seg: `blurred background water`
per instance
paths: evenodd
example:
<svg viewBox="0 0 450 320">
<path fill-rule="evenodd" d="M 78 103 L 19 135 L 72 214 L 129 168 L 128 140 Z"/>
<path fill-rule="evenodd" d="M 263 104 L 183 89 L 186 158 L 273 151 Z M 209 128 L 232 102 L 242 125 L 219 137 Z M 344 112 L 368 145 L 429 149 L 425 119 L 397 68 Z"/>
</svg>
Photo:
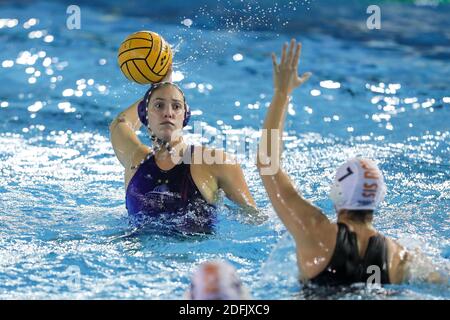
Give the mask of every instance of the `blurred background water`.
<svg viewBox="0 0 450 320">
<path fill-rule="evenodd" d="M 124 201 L 123 171 L 115 157 L 109 140 L 108 125 L 117 114 L 144 94 L 146 87 L 128 82 L 117 66 L 116 58 L 119 45 L 128 34 L 143 29 L 158 32 L 175 47 L 175 79 L 182 85 L 193 111 L 193 120 L 199 122 L 208 138 L 204 140 L 189 127 L 186 133 L 190 141 L 220 147 L 222 136 L 249 146 L 262 125 L 272 93 L 271 51 L 280 52 L 281 44 L 293 37 L 304 43 L 300 70 L 313 72 L 311 80 L 294 93 L 287 120 L 285 167 L 305 196 L 323 209 L 331 219 L 336 219 L 327 193 L 335 168 L 350 156 L 367 156 L 376 160 L 384 172 L 389 194 L 375 217 L 375 227 L 409 248 L 421 248 L 435 263 L 448 272 L 450 255 L 449 226 L 450 196 L 449 143 L 450 6 L 447 1 L 272 1 L 130 1 L 102 1 L 76 1 L 81 11 L 81 29 L 69 30 L 66 25 L 68 1 L 1 1 L 0 10 L 0 299 L 179 299 L 187 288 L 191 272 L 201 261 L 219 258 L 226 259 L 234 265 L 256 299 L 302 299 L 306 298 L 363 299 L 450 299 L 449 287 L 416 283 L 370 290 L 358 287 L 333 293 L 306 295 L 298 282 L 293 242 L 271 207 L 250 155 L 242 163 L 248 183 L 258 205 L 270 218 L 257 226 L 222 204 L 215 234 L 193 236 L 171 235 L 153 230 L 134 230 L 129 226 Z M 366 25 L 368 4 L 378 4 L 381 9 L 381 30 L 369 30 Z"/>
</svg>

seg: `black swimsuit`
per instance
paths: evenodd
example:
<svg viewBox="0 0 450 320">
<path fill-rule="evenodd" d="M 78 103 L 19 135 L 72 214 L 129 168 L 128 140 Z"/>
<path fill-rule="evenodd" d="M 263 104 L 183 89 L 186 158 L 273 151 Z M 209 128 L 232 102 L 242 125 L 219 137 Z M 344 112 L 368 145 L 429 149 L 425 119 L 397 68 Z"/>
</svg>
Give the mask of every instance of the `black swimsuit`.
<svg viewBox="0 0 450 320">
<path fill-rule="evenodd" d="M 389 284 L 388 265 L 388 254 L 386 238 L 381 235 L 372 236 L 369 241 L 364 257 L 360 258 L 356 233 L 350 231 L 346 225 L 342 223 L 338 223 L 338 230 L 335 250 L 330 262 L 326 268 L 318 275 L 310 280 L 312 284 L 333 286 L 342 285 L 348 285 L 359 282 L 367 282 L 368 278 L 376 274 L 376 270 L 380 270 L 380 275 L 379 279 L 382 284 Z"/>
</svg>

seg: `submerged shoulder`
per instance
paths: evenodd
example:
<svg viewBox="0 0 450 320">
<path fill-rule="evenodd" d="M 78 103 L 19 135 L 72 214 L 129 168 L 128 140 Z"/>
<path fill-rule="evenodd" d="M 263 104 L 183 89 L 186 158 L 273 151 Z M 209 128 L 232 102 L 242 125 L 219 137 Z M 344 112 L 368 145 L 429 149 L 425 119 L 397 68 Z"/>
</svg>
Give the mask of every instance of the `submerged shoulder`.
<svg viewBox="0 0 450 320">
<path fill-rule="evenodd" d="M 406 248 L 401 245 L 392 239 L 386 237 L 386 242 L 388 250 L 389 274 L 389 279 L 391 283 L 396 284 L 400 283 L 404 281 L 406 275 L 407 265 L 411 257 L 411 255 Z"/>
</svg>

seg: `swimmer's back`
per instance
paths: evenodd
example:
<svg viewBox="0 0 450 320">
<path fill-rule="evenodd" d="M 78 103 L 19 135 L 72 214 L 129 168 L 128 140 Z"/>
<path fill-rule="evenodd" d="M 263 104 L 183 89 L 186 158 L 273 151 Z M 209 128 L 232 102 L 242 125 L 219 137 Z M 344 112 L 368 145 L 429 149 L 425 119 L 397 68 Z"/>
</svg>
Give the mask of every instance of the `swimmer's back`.
<svg viewBox="0 0 450 320">
<path fill-rule="evenodd" d="M 352 227 L 342 223 L 330 223 L 325 230 L 320 231 L 320 226 L 315 233 L 315 240 L 311 242 L 310 248 L 305 250 L 305 244 L 301 244 L 297 241 L 298 264 L 302 274 L 302 280 L 321 285 L 345 285 L 357 282 L 366 282 L 370 276 L 379 271 L 375 277 L 371 278 L 383 284 L 403 282 L 404 277 L 407 254 L 404 248 L 391 239 L 385 237 L 374 230 L 355 231 Z M 309 257 L 304 254 L 310 252 Z"/>
</svg>

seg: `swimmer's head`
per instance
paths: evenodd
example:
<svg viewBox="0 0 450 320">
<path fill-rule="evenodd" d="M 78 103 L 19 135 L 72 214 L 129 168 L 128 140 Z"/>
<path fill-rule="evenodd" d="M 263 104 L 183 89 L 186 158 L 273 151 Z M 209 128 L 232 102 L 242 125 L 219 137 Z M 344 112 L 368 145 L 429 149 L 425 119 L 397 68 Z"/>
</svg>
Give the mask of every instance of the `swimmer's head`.
<svg viewBox="0 0 450 320">
<path fill-rule="evenodd" d="M 349 160 L 338 168 L 331 189 L 330 196 L 338 213 L 342 210 L 357 211 L 373 211 L 383 200 L 386 193 L 386 187 L 382 173 L 377 166 L 372 160 L 359 158 L 354 158 Z"/>
<path fill-rule="evenodd" d="M 187 125 L 190 117 L 190 112 L 189 107 L 186 103 L 184 95 L 181 89 L 175 84 L 168 82 L 153 84 L 146 93 L 143 100 L 138 104 L 138 115 L 141 122 L 147 127 L 151 134 L 165 141 L 171 141 L 175 132 L 180 132 L 183 127 Z"/>
<path fill-rule="evenodd" d="M 191 300 L 244 300 L 249 299 L 248 294 L 239 277 L 234 267 L 228 263 L 221 261 L 211 261 L 201 264 L 193 274 L 190 288 L 186 295 L 187 298 Z"/>
</svg>

